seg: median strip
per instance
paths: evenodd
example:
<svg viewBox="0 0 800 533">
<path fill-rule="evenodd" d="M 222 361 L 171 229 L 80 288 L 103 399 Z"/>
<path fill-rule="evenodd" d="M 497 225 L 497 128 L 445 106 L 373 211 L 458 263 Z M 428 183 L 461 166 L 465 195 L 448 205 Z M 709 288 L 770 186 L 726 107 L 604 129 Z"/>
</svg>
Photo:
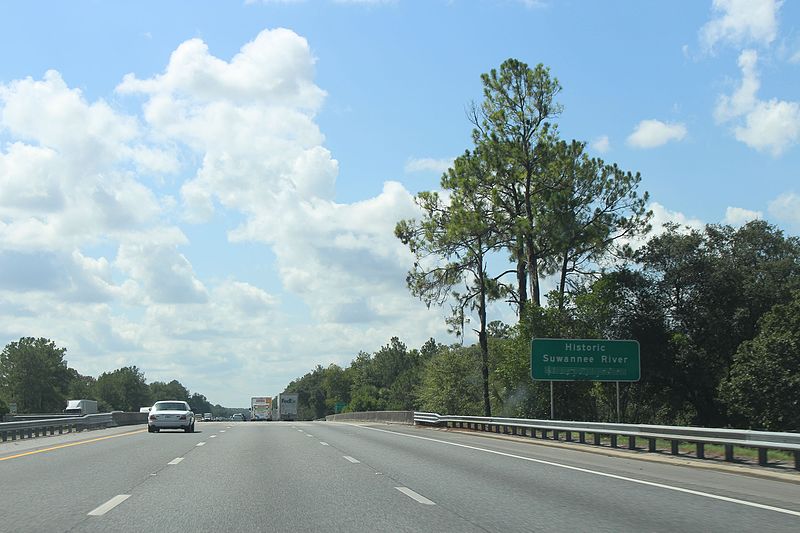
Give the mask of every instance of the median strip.
<svg viewBox="0 0 800 533">
<path fill-rule="evenodd" d="M 118 434 L 96 438 L 60 445 L 21 453 L 4 457 L 0 457 L 0 461 L 3 461 L 30 455 L 37 454 L 69 447 L 85 444 L 101 441 L 114 438 L 142 433 L 147 430 L 139 430 L 135 431 Z"/>
<path fill-rule="evenodd" d="M 98 507 L 88 513 L 88 516 L 101 516 L 103 515 L 126 500 L 131 496 L 126 494 L 122 494 L 114 497 L 105 503 Z"/>
<path fill-rule="evenodd" d="M 418 502 L 425 505 L 436 505 L 434 502 L 427 498 L 406 487 L 394 487 L 399 491 L 404 494 Z"/>
</svg>

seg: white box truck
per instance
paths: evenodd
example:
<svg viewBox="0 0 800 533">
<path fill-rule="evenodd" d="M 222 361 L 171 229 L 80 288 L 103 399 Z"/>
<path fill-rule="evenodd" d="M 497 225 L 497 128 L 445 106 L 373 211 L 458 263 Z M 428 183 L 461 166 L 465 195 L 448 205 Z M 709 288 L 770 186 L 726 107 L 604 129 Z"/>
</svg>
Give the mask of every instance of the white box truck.
<svg viewBox="0 0 800 533">
<path fill-rule="evenodd" d="M 63 413 L 78 416 L 83 416 L 89 414 L 96 414 L 98 411 L 98 405 L 96 400 L 81 399 L 79 400 L 68 400 L 67 406 Z"/>
<path fill-rule="evenodd" d="M 251 397 L 251 421 L 268 421 L 272 419 L 272 397 Z"/>
<path fill-rule="evenodd" d="M 292 421 L 297 419 L 298 397 L 298 393 L 283 393 L 278 395 L 276 401 L 277 405 L 274 411 L 275 415 L 275 420 Z"/>
</svg>

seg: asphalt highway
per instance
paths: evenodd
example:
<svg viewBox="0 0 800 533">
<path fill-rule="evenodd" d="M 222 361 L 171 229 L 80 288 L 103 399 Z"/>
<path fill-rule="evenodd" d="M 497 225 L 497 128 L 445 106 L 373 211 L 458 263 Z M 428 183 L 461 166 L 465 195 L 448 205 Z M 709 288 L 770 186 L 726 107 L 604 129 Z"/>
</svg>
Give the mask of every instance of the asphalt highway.
<svg viewBox="0 0 800 533">
<path fill-rule="evenodd" d="M 501 439 L 450 431 L 391 425 L 361 425 L 323 422 L 197 423 L 197 433 L 167 432 L 149 434 L 141 427 L 134 426 L 0 444 L 0 532 L 211 531 L 471 532 L 476 531 L 685 531 L 689 532 L 800 531 L 800 482 L 781 481 L 670 463 L 643 461 L 535 444 L 518 439 Z"/>
</svg>

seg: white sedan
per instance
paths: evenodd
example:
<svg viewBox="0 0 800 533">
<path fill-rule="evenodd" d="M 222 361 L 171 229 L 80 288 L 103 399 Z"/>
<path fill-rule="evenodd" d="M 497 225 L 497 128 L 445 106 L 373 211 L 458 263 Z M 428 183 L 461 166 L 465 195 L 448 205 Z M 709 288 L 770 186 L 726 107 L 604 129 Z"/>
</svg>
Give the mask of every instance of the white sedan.
<svg viewBox="0 0 800 533">
<path fill-rule="evenodd" d="M 194 414 L 187 403 L 182 401 L 158 401 L 151 407 L 148 419 L 148 432 L 157 432 L 161 429 L 182 429 L 186 432 L 194 432 Z"/>
</svg>

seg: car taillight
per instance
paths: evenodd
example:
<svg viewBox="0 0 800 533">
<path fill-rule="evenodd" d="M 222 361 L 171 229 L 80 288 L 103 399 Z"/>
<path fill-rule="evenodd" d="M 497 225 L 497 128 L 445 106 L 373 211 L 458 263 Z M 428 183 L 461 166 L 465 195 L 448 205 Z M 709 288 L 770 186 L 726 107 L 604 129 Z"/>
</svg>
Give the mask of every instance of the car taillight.
<svg viewBox="0 0 800 533">
<path fill-rule="evenodd" d="M 156 420 L 156 416 L 153 414 L 152 414 L 149 416 L 149 420 L 154 420 L 152 421 Z"/>
<path fill-rule="evenodd" d="M 180 418 L 180 420 L 185 420 L 187 419 L 186 415 L 181 415 Z"/>
</svg>

